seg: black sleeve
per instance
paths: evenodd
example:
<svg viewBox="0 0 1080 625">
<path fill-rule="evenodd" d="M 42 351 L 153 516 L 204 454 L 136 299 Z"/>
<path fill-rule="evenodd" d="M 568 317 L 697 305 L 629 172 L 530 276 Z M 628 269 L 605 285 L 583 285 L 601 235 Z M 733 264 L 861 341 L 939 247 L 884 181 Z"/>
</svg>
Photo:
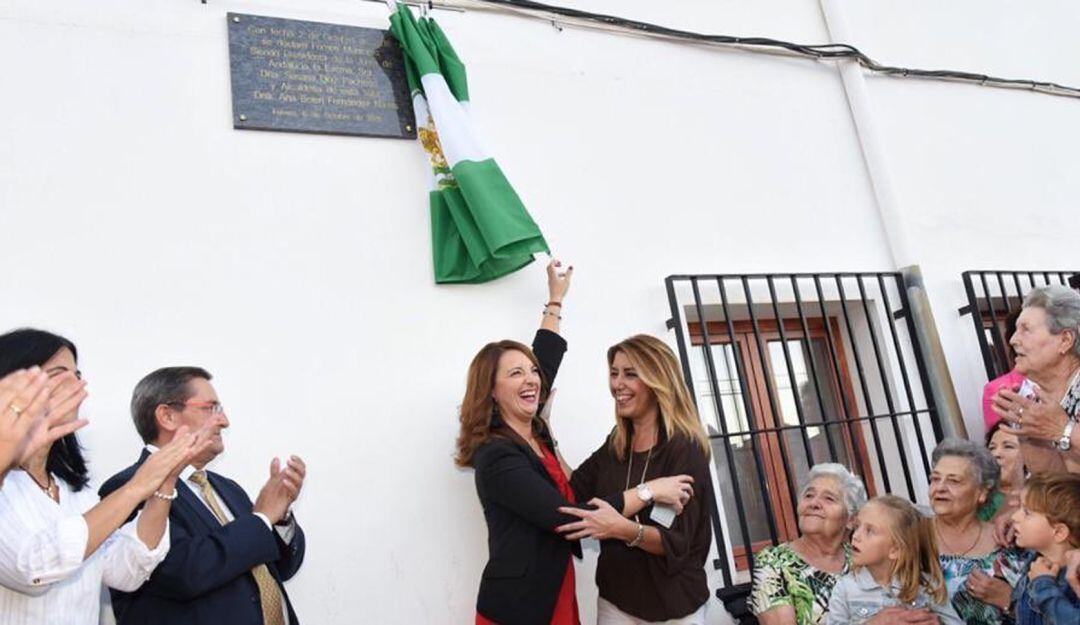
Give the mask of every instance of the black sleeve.
<svg viewBox="0 0 1080 625">
<path fill-rule="evenodd" d="M 581 520 L 575 516 L 561 513 L 557 509 L 562 506 L 591 509 L 588 505 L 573 504 L 564 498 L 553 484 L 542 476 L 525 455 L 525 452 L 511 442 L 489 442 L 476 450 L 473 459 L 477 483 L 487 500 L 505 507 L 535 526 L 553 532 L 557 526 Z M 617 501 L 608 501 L 614 506 L 621 503 L 621 492 Z"/>
<path fill-rule="evenodd" d="M 594 497 L 598 496 L 598 481 L 601 465 L 605 459 L 604 455 L 608 453 L 606 439 L 604 444 L 590 455 L 584 462 L 573 471 L 570 480 L 571 486 L 578 501 L 587 501 Z M 622 507 L 615 508 L 621 513 Z M 621 502 L 622 497 L 621 492 L 618 496 Z"/>
<path fill-rule="evenodd" d="M 546 395 L 551 389 L 567 348 L 567 343 L 561 335 L 545 329 L 539 329 L 534 338 L 532 349 L 540 364 L 545 384 L 544 389 Z"/>
<path fill-rule="evenodd" d="M 664 547 L 663 564 L 668 574 L 673 575 L 694 563 L 692 555 L 702 547 L 699 543 L 704 536 L 707 543 L 711 539 L 711 531 L 708 502 L 711 498 L 711 477 L 708 464 L 708 458 L 697 442 L 680 437 L 679 442 L 682 449 L 680 455 L 682 461 L 669 467 L 668 475 L 687 474 L 694 478 L 693 495 L 681 513 L 677 516 L 670 529 L 657 526 Z"/>
</svg>

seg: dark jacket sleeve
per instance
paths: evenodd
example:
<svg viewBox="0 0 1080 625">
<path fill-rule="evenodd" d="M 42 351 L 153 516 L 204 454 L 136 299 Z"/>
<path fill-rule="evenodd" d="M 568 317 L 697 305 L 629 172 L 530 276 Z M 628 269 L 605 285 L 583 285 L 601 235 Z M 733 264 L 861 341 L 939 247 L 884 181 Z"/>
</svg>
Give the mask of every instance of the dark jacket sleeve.
<svg viewBox="0 0 1080 625">
<path fill-rule="evenodd" d="M 543 477 L 525 455 L 525 451 L 509 441 L 493 441 L 483 445 L 475 451 L 473 460 L 478 486 L 484 498 L 489 502 L 503 506 L 537 527 L 550 531 L 561 525 L 581 520 L 576 516 L 560 513 L 557 508 L 564 506 L 591 509 L 592 506 L 571 503 L 563 497 L 552 483 Z"/>
<path fill-rule="evenodd" d="M 539 362 L 545 383 L 544 390 L 546 394 L 551 389 L 567 348 L 567 343 L 561 335 L 545 329 L 539 329 L 535 335 L 532 347 L 534 354 Z"/>
<path fill-rule="evenodd" d="M 257 565 L 275 561 L 281 557 L 275 533 L 268 529 L 262 519 L 251 513 L 239 516 L 232 522 L 208 534 L 192 535 L 175 523 L 170 523 L 170 551 L 140 590 L 155 595 L 181 601 L 189 601 L 225 585 L 248 572 Z"/>
<path fill-rule="evenodd" d="M 598 481 L 601 465 L 607 453 L 607 440 L 596 450 L 579 466 L 573 472 L 570 479 L 571 486 L 578 501 L 587 501 L 594 497 L 598 496 Z M 619 496 L 620 502 L 622 497 L 620 492 Z M 621 513 L 621 506 L 617 508 Z"/>
<path fill-rule="evenodd" d="M 698 444 L 680 436 L 678 441 L 682 463 L 669 467 L 669 475 L 687 474 L 694 478 L 693 489 L 694 493 L 682 512 L 678 515 L 670 528 L 657 526 L 664 548 L 663 564 L 667 574 L 674 575 L 688 565 L 700 566 L 692 554 L 704 547 L 699 542 L 702 535 L 706 537 L 704 549 L 708 550 L 711 537 L 708 498 L 712 497 L 711 480 L 708 464 L 708 459 Z"/>
<path fill-rule="evenodd" d="M 301 527 L 297 521 L 295 528 L 295 532 L 290 543 L 285 543 L 276 531 L 273 533 L 282 555 L 275 563 L 282 581 L 286 581 L 292 578 L 299 570 L 303 562 L 306 550 L 306 537 Z"/>
</svg>

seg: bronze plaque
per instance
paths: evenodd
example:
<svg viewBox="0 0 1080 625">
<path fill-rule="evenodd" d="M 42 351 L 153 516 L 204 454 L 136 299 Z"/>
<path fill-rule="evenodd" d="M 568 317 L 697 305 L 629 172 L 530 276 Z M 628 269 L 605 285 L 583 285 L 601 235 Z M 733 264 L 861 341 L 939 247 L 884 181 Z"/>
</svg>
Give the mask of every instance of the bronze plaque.
<svg viewBox="0 0 1080 625">
<path fill-rule="evenodd" d="M 234 128 L 415 139 L 416 128 L 402 51 L 393 36 L 385 30 L 231 13 L 227 13 L 228 22 Z"/>
</svg>

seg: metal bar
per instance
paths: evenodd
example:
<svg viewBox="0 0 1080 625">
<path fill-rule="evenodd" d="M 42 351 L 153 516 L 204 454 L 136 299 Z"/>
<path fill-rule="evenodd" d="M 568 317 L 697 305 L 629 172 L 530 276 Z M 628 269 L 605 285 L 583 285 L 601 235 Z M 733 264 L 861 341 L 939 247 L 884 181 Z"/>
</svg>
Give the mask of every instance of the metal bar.
<svg viewBox="0 0 1080 625">
<path fill-rule="evenodd" d="M 997 377 L 994 361 L 992 354 L 982 326 L 981 312 L 971 276 L 973 272 L 967 271 L 962 274 L 962 278 L 969 302 L 973 310 L 971 317 L 974 325 L 988 380 L 991 380 Z"/>
<path fill-rule="evenodd" d="M 825 306 L 825 302 L 819 275 L 815 275 L 813 278 L 820 311 L 824 323 L 829 351 L 845 417 L 845 420 L 840 421 L 847 423 L 848 436 L 852 442 L 852 452 L 856 459 L 856 467 L 865 484 L 872 484 L 872 474 L 868 477 L 866 473 L 866 467 L 861 452 L 860 441 L 862 437 L 861 429 L 853 429 L 851 419 L 852 411 L 849 405 L 847 395 L 844 391 L 842 372 L 831 325 Z"/>
<path fill-rule="evenodd" d="M 899 336 L 894 323 L 890 323 L 889 327 L 895 350 L 907 401 L 909 410 L 915 410 L 915 400 L 913 391 L 904 358 Z M 930 463 L 921 427 L 916 414 L 912 412 L 913 422 L 913 427 L 915 431 L 922 462 L 927 474 L 931 471 Z M 877 278 L 886 310 L 891 310 L 891 305 L 883 275 L 879 274 Z M 890 277 L 897 281 L 897 277 L 890 273 Z M 902 284 L 897 284 L 898 290 L 903 289 Z"/>
<path fill-rule="evenodd" d="M 767 397 L 774 424 L 782 423 L 782 418 L 774 392 L 772 380 L 772 368 L 766 354 L 754 308 L 753 300 L 749 287 L 749 280 L 744 276 L 741 281 L 760 360 L 762 364 Z M 787 443 L 783 435 L 777 435 L 779 445 L 782 465 L 785 472 L 784 480 L 787 484 L 793 510 L 797 508 L 798 499 L 793 481 L 795 475 L 791 470 L 789 460 L 790 455 Z"/>
<path fill-rule="evenodd" d="M 729 336 L 732 340 L 732 351 L 736 366 L 736 370 L 748 423 L 753 423 L 755 413 L 752 406 L 746 375 L 745 364 L 742 360 L 741 351 L 735 338 L 734 326 L 727 298 L 726 288 L 722 278 L 717 278 L 722 308 Z M 758 476 L 761 481 L 763 501 L 771 540 L 775 546 L 778 542 L 774 514 L 769 493 L 767 474 L 764 468 L 762 455 L 755 435 L 749 435 Z M 747 554 L 751 566 L 753 561 L 752 551 Z"/>
<path fill-rule="evenodd" d="M 1020 298 L 1021 302 L 1020 303 L 1022 308 L 1024 296 L 1024 292 L 1021 286 L 1019 278 L 1019 273 L 1015 272 L 1011 272 L 1012 278 L 1013 276 L 1013 281 L 1016 287 L 1017 293 Z"/>
<path fill-rule="evenodd" d="M 784 327 L 784 321 L 780 313 L 777 301 L 775 285 L 771 276 L 767 281 L 774 316 L 777 320 L 781 344 L 795 406 L 797 420 L 801 427 L 802 439 L 806 455 L 808 468 L 814 466 L 814 457 L 810 442 L 800 399 L 797 393 L 797 384 Z"/>
<path fill-rule="evenodd" d="M 722 433 L 727 433 L 727 422 L 723 407 L 716 369 L 712 354 L 712 345 L 701 299 L 697 278 L 691 280 L 695 308 L 702 331 L 705 360 L 715 411 L 718 417 L 718 424 Z M 724 440 L 729 476 L 737 506 L 737 514 L 746 553 L 752 553 L 752 543 L 742 504 L 743 500 L 730 437 L 725 436 Z M 718 549 L 725 545 L 719 515 L 717 508 L 713 524 L 718 532 L 716 542 Z M 731 574 L 726 556 L 721 561 L 725 585 L 731 585 Z M 734 337 L 729 337 L 734 347 Z M 684 349 L 685 354 L 689 354 L 689 349 Z"/>
<path fill-rule="evenodd" d="M 857 338 L 852 327 L 844 289 L 841 277 L 835 276 L 835 281 L 837 285 L 840 304 L 845 327 L 847 331 L 854 360 L 868 414 L 874 414 L 873 400 L 867 384 L 865 372 L 859 352 L 857 342 Z M 878 464 L 881 471 L 884 488 L 886 492 L 892 492 L 889 476 L 885 463 L 884 453 L 876 421 L 871 420 L 870 424 L 876 453 L 878 458 Z"/>
<path fill-rule="evenodd" d="M 771 427 L 757 428 L 749 430 L 730 432 L 726 435 L 731 437 L 740 436 L 744 436 L 752 434 L 765 434 L 798 429 L 802 426 L 794 425 L 784 425 Z M 875 414 L 877 415 L 860 416 L 836 421 L 840 424 L 865 422 L 873 420 L 887 419 L 893 416 L 892 414 Z M 923 409 L 898 411 L 895 416 L 916 416 L 922 414 L 933 414 L 931 409 Z M 721 434 L 708 435 L 711 438 L 718 438 L 725 435 Z"/>
<path fill-rule="evenodd" d="M 825 407 L 816 365 L 812 341 L 799 290 L 797 277 L 790 277 L 791 281 L 796 307 L 806 346 L 811 377 L 813 381 L 815 393 L 819 407 L 819 413 L 824 429 L 826 439 L 830 452 L 830 459 L 835 463 L 838 459 L 836 448 L 828 429 L 829 425 L 828 413 Z"/>
<path fill-rule="evenodd" d="M 882 350 L 873 326 L 870 308 L 867 298 L 865 285 L 862 277 L 858 277 L 856 280 L 862 306 L 871 340 L 872 348 L 875 357 L 888 411 L 891 418 L 892 427 L 900 455 L 901 465 L 910 500 L 914 501 L 916 498 L 914 486 L 907 460 L 906 451 L 903 446 L 903 438 L 896 415 L 896 406 L 893 399 L 885 364 L 882 355 Z"/>
<path fill-rule="evenodd" d="M 1008 360 L 1002 345 L 1002 336 L 998 325 L 993 298 L 989 289 L 985 273 L 980 273 L 980 280 L 989 309 L 991 322 L 991 332 L 994 339 L 994 344 L 996 355 L 1001 358 L 995 362 L 995 377 L 1004 373 L 1000 365 Z"/>
</svg>

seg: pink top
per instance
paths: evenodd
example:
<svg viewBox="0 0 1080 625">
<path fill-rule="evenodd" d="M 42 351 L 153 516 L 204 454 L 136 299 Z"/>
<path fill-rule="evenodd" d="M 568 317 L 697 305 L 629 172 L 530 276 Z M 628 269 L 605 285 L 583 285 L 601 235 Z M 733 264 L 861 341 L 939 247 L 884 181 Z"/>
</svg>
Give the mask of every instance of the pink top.
<svg viewBox="0 0 1080 625">
<path fill-rule="evenodd" d="M 1017 389 L 1023 382 L 1026 377 L 1014 370 L 988 382 L 984 387 L 982 404 L 985 427 L 988 432 L 1001 418 L 993 411 L 992 404 L 992 399 L 1000 389 L 1005 388 Z"/>
</svg>

